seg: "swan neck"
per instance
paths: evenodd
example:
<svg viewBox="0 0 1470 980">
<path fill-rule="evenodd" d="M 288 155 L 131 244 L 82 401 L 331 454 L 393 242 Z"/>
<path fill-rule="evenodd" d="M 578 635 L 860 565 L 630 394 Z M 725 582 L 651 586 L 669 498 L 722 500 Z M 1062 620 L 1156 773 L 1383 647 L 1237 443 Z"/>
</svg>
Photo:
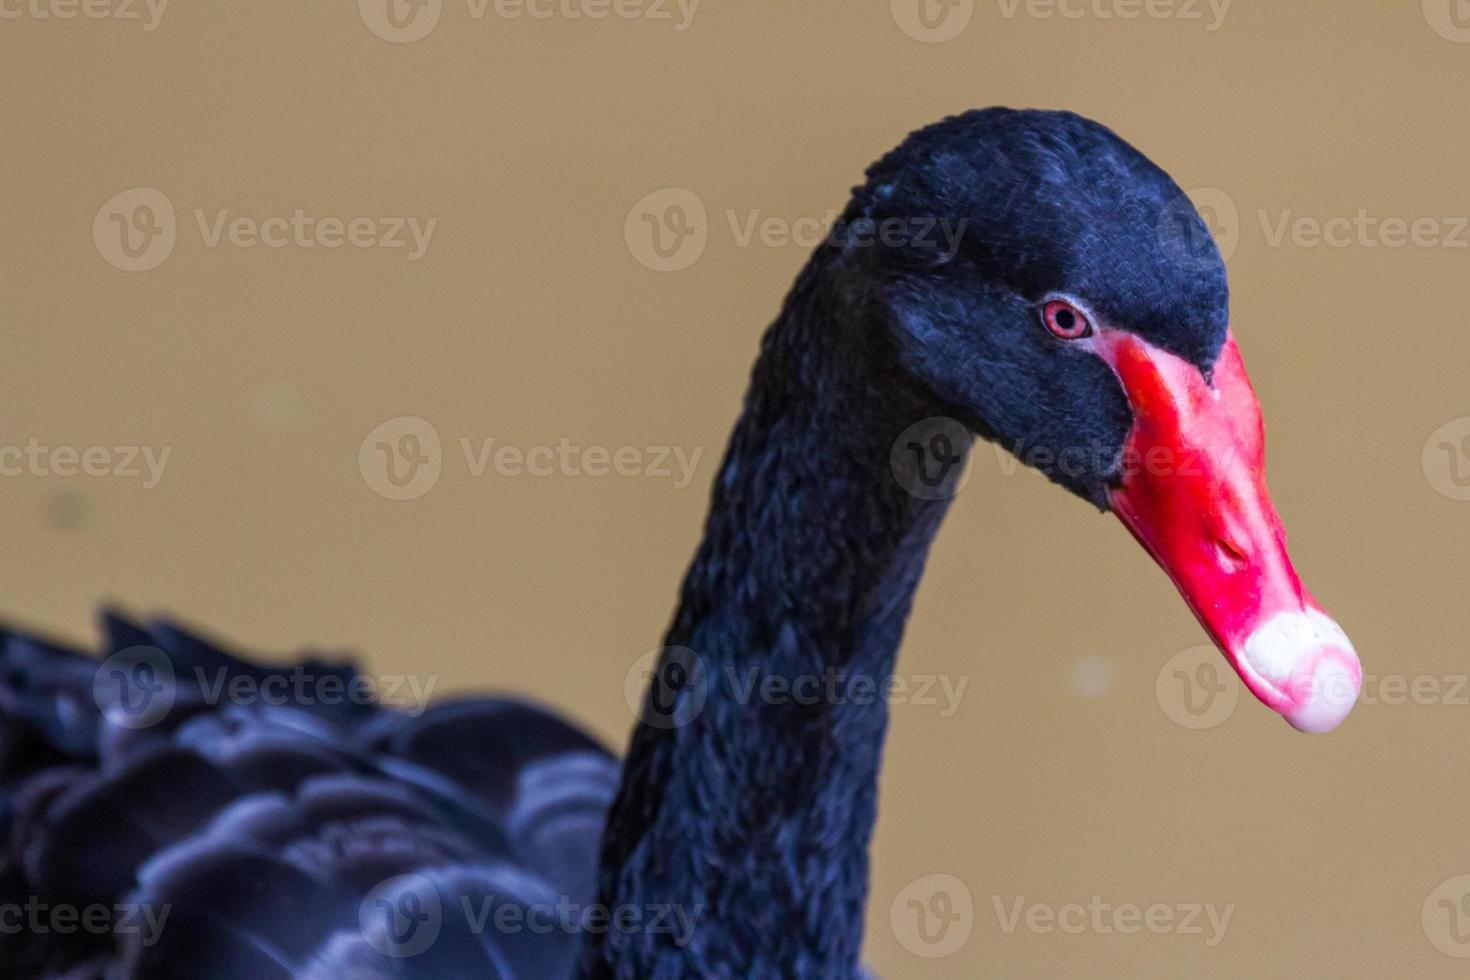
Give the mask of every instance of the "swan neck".
<svg viewBox="0 0 1470 980">
<path fill-rule="evenodd" d="M 901 634 L 927 552 L 948 503 L 911 494 L 897 479 L 889 456 L 900 433 L 936 411 L 918 390 L 903 383 L 882 344 L 856 342 L 852 330 L 878 331 L 834 302 L 809 267 L 767 336 L 715 487 L 704 537 L 687 574 L 643 718 L 633 734 L 619 794 L 610 814 L 602 872 L 602 901 L 609 906 L 671 906 L 696 925 L 684 942 L 672 935 L 602 936 L 587 955 L 593 976 L 724 975 L 738 963 L 740 976 L 857 976 L 882 746 L 888 715 L 886 696 Z"/>
</svg>

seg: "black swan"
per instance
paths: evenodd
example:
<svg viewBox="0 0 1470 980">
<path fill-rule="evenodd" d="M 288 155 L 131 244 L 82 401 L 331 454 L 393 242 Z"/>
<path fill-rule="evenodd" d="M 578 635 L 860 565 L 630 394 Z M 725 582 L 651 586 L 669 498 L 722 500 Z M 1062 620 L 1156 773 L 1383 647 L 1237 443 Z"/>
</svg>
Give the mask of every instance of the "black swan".
<svg viewBox="0 0 1470 980">
<path fill-rule="evenodd" d="M 1324 732 L 1344 719 L 1362 675 L 1352 644 L 1295 577 L 1265 485 L 1260 413 L 1228 324 L 1227 274 L 1202 221 L 1169 177 L 1107 128 L 1069 113 L 991 109 L 955 116 L 917 132 L 870 169 L 828 240 L 816 249 L 765 338 L 641 718 L 623 762 L 550 712 L 515 700 L 462 699 L 414 715 L 350 700 L 261 696 L 301 681 L 355 683 L 353 668 L 319 661 L 263 667 L 177 626 L 104 613 L 105 660 L 19 632 L 5 633 L 0 671 L 0 910 L 27 909 L 26 928 L 0 928 L 0 958 L 7 976 L 181 978 L 648 978 L 857 977 L 886 710 L 881 699 L 844 697 L 847 686 L 891 676 L 906 614 L 973 434 L 995 441 L 1099 509 L 1114 511 L 1163 567 L 1248 688 L 1298 729 Z M 748 679 L 837 678 L 821 699 L 751 697 Z M 932 229 L 960 229 L 955 249 Z"/>
</svg>

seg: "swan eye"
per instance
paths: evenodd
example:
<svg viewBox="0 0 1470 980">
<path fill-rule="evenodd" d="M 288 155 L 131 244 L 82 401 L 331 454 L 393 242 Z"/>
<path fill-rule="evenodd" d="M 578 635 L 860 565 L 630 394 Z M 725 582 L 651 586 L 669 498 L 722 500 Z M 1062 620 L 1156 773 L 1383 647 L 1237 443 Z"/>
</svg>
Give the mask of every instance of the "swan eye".
<svg viewBox="0 0 1470 980">
<path fill-rule="evenodd" d="M 1042 311 L 1043 322 L 1052 335 L 1065 340 L 1076 340 L 1090 336 L 1093 331 L 1091 322 L 1087 315 L 1073 304 L 1063 300 L 1053 300 L 1045 304 Z"/>
</svg>

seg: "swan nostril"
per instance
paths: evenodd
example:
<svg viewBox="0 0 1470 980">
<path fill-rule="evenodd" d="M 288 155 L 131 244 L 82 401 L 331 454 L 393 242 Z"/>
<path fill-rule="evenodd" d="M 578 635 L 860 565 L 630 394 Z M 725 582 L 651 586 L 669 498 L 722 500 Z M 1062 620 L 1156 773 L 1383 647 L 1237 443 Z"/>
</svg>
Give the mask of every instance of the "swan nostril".
<svg viewBox="0 0 1470 980">
<path fill-rule="evenodd" d="M 1242 570 L 1249 564 L 1249 560 L 1243 551 L 1230 540 L 1218 537 L 1215 541 L 1215 547 L 1217 558 L 1222 568 L 1229 572 L 1234 572 Z"/>
</svg>

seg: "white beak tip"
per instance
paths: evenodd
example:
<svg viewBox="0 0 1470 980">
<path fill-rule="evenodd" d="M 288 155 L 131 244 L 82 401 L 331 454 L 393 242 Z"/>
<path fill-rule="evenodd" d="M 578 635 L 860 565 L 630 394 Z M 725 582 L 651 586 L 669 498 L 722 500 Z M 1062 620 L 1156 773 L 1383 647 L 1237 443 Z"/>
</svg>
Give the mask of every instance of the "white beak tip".
<svg viewBox="0 0 1470 980">
<path fill-rule="evenodd" d="M 1244 680 L 1261 699 L 1280 713 L 1292 727 L 1307 733 L 1324 733 L 1338 727 L 1358 701 L 1363 672 L 1353 645 L 1337 623 L 1317 609 L 1278 614 L 1251 634 L 1245 643 L 1240 667 Z"/>
<path fill-rule="evenodd" d="M 1298 704 L 1282 712 L 1283 716 L 1293 728 L 1306 733 L 1324 733 L 1333 730 L 1344 721 L 1357 701 L 1361 683 L 1361 670 L 1355 655 L 1335 648 L 1328 648 L 1319 655 L 1310 679 L 1303 677 L 1298 689 L 1302 696 Z"/>
</svg>

